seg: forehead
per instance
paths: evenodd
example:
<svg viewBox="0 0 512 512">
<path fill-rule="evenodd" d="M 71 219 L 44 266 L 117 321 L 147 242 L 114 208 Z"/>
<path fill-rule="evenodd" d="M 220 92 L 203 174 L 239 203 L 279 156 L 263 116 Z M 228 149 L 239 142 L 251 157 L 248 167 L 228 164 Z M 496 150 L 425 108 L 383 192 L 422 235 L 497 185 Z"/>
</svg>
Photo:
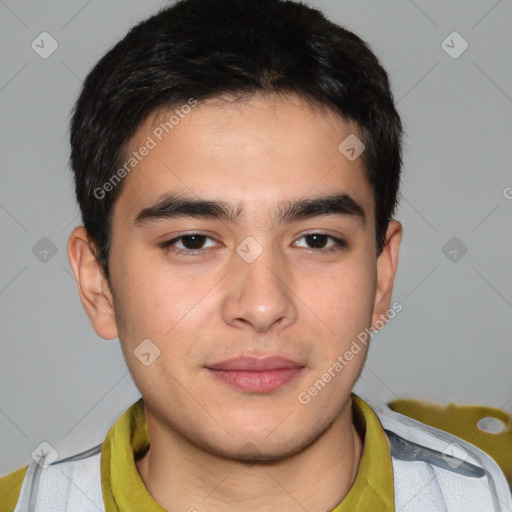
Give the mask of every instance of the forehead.
<svg viewBox="0 0 512 512">
<path fill-rule="evenodd" d="M 357 125 L 344 120 L 331 110 L 312 107 L 296 96 L 255 96 L 243 101 L 226 101 L 219 98 L 199 103 L 191 109 L 178 105 L 146 120 L 140 127 L 125 151 L 124 160 L 136 163 L 128 172 L 115 208 L 115 215 L 133 219 L 140 210 L 154 204 L 165 194 L 172 193 L 204 199 L 222 200 L 240 209 L 247 220 L 261 218 L 275 210 L 274 206 L 284 200 L 292 201 L 332 193 L 348 194 L 364 207 L 367 218 L 373 218 L 373 197 L 361 156 L 351 162 L 338 147 L 350 134 L 359 136 Z"/>
</svg>

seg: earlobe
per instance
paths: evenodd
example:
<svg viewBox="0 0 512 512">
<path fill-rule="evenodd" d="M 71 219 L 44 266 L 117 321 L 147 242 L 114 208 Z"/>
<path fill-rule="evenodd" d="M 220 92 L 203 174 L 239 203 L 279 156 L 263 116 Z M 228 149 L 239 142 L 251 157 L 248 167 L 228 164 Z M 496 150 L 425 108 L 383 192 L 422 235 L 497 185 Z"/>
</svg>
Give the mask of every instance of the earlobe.
<svg viewBox="0 0 512 512">
<path fill-rule="evenodd" d="M 75 277 L 81 302 L 97 334 L 104 339 L 113 339 L 118 337 L 113 298 L 109 287 L 100 264 L 97 260 L 93 251 L 93 246 L 89 239 L 87 232 L 82 225 L 74 229 L 69 238 L 67 249 L 68 258 Z"/>
<path fill-rule="evenodd" d="M 385 321 L 387 317 L 387 313 L 390 307 L 392 291 L 395 277 L 398 265 L 399 248 L 402 235 L 402 226 L 400 222 L 393 220 L 389 223 L 386 235 L 386 241 L 381 253 L 377 259 L 377 278 L 372 325 L 377 329 L 376 323 L 382 324 L 383 319 Z"/>
</svg>

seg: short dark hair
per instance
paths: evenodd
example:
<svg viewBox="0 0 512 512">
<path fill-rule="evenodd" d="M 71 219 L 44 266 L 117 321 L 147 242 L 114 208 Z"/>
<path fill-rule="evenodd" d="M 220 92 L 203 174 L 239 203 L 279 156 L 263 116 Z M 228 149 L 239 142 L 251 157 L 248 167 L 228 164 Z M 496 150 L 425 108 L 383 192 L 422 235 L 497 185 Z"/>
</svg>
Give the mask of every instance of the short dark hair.
<svg viewBox="0 0 512 512">
<path fill-rule="evenodd" d="M 122 189 L 122 182 L 100 198 L 97 193 L 123 163 L 124 151 L 128 142 L 148 117 L 193 99 L 199 101 L 228 94 L 240 97 L 261 93 L 296 94 L 312 105 L 326 106 L 343 117 L 356 122 L 365 147 L 362 157 L 375 202 L 376 243 L 379 255 L 385 242 L 386 229 L 396 209 L 402 162 L 402 124 L 395 107 L 387 73 L 366 43 L 353 33 L 327 20 L 321 12 L 301 3 L 287 0 L 182 0 L 131 28 L 124 38 L 105 54 L 88 75 L 74 109 L 71 122 L 71 158 L 76 194 L 84 225 L 96 251 L 96 256 L 109 282 L 109 256 L 113 206 Z"/>
</svg>

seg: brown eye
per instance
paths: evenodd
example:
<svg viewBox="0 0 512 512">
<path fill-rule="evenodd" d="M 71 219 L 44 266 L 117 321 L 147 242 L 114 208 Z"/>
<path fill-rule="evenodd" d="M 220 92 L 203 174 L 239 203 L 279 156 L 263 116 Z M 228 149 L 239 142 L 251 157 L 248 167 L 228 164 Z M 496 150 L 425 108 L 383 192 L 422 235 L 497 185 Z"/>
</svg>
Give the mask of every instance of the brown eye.
<svg viewBox="0 0 512 512">
<path fill-rule="evenodd" d="M 305 238 L 310 246 L 313 248 L 317 249 L 321 249 L 325 247 L 327 243 L 329 238 L 327 235 L 317 234 L 312 234 L 310 235 L 306 235 Z"/>
<path fill-rule="evenodd" d="M 345 241 L 328 234 L 322 233 L 311 233 L 303 236 L 298 240 L 304 239 L 307 245 L 306 249 L 307 248 L 311 249 L 315 252 L 324 253 L 332 251 L 340 250 L 347 245 Z M 330 239 L 333 242 L 329 245 L 327 245 Z"/>
<path fill-rule="evenodd" d="M 215 242 L 213 238 L 209 236 L 197 233 L 192 233 L 194 234 L 183 235 L 168 241 L 162 242 L 159 246 L 173 252 L 189 255 L 201 254 L 202 250 L 205 249 L 205 243 L 208 239 L 212 241 L 215 246 Z M 211 245 L 207 247 L 213 246 Z"/>
<path fill-rule="evenodd" d="M 186 235 L 188 236 L 183 236 L 179 238 L 183 242 L 181 242 L 185 249 L 190 250 L 198 250 L 202 248 L 207 237 L 202 235 Z"/>
</svg>

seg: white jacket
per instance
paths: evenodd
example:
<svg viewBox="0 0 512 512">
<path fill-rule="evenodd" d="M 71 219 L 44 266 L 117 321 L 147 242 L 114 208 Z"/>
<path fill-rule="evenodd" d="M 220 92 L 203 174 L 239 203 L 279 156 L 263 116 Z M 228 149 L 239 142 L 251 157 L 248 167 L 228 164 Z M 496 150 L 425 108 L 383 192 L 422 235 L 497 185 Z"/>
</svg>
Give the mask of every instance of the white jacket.
<svg viewBox="0 0 512 512">
<path fill-rule="evenodd" d="M 399 512 L 512 512 L 512 497 L 506 479 L 495 461 L 482 451 L 470 444 L 450 434 L 425 425 L 393 411 L 386 406 L 372 407 L 383 427 L 390 443 L 394 481 L 395 509 Z M 30 464 L 23 482 L 15 512 L 105 512 L 102 494 L 100 461 L 101 455 L 101 444 L 91 450 L 54 463 L 44 470 L 35 462 Z"/>
</svg>

